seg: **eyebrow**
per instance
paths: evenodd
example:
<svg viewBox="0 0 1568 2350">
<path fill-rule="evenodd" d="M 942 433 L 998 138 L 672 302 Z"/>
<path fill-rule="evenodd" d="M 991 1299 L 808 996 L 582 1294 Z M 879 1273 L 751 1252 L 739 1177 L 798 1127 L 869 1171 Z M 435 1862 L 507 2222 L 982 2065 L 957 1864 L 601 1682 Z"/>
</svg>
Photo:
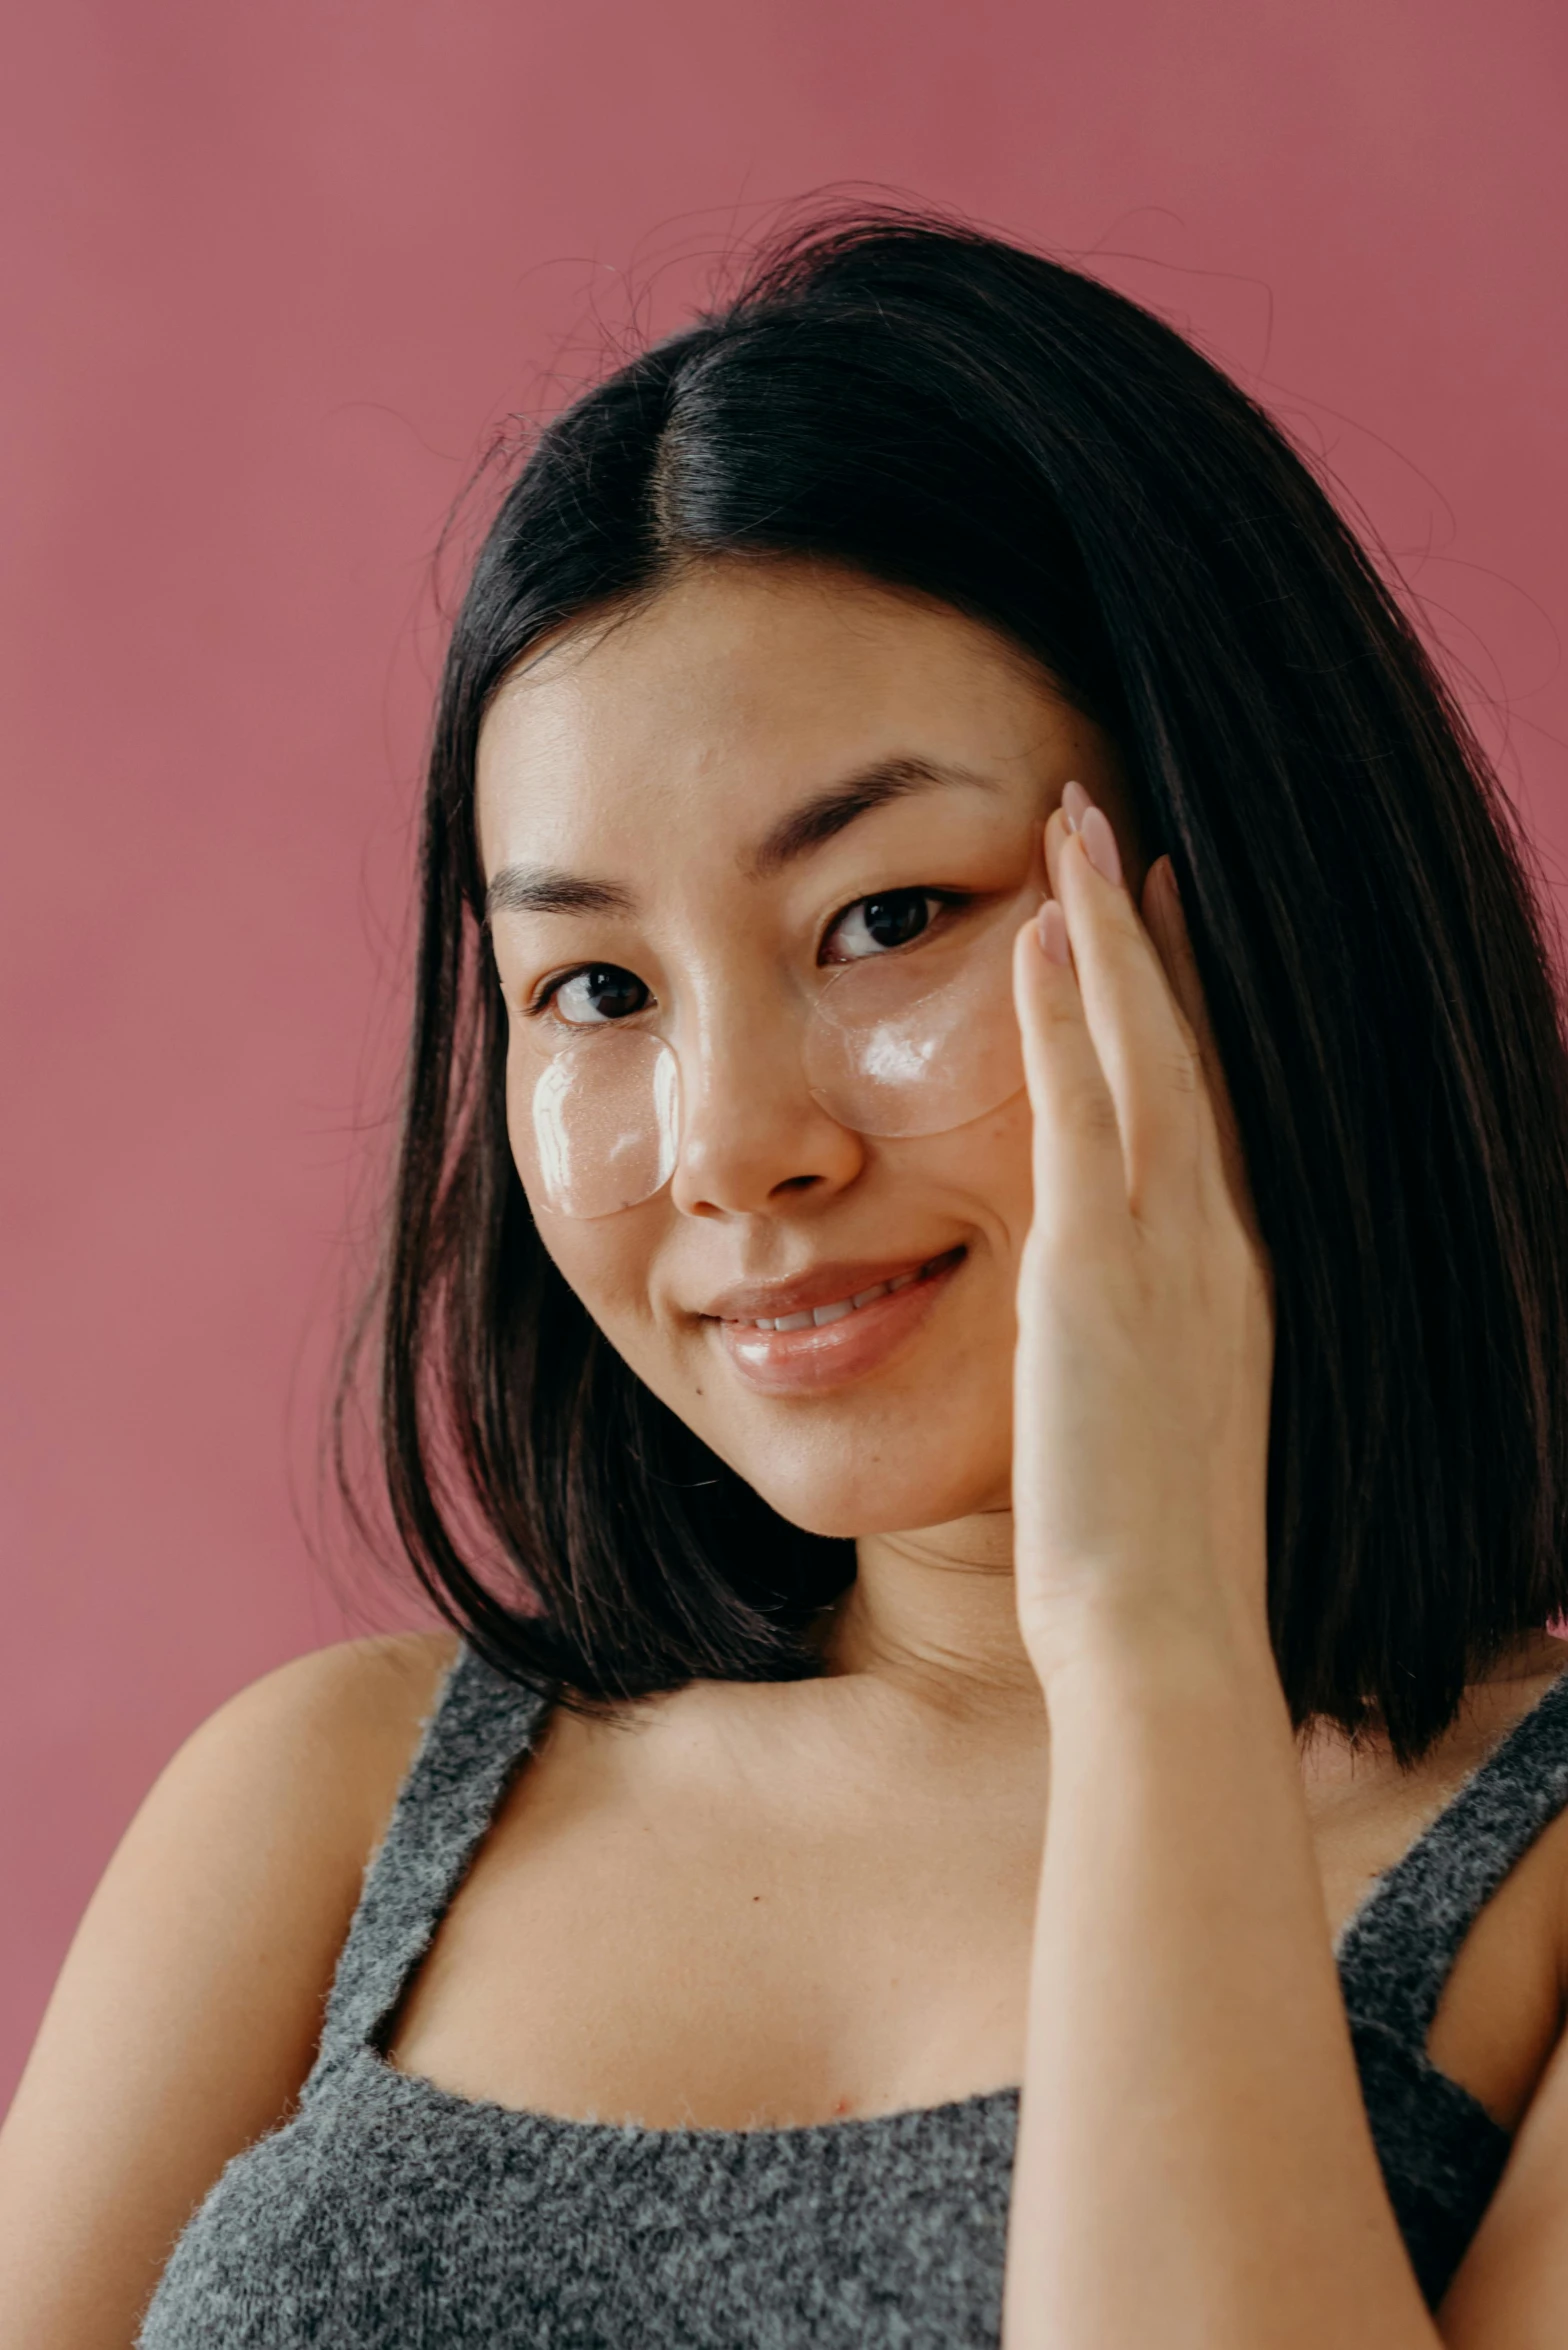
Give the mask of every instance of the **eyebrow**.
<svg viewBox="0 0 1568 2350">
<path fill-rule="evenodd" d="M 765 837 L 746 862 L 759 879 L 814 851 L 866 814 L 890 802 L 929 790 L 959 786 L 991 792 L 999 788 L 994 779 L 970 769 L 907 756 L 878 761 L 823 791 L 790 812 Z"/>
<path fill-rule="evenodd" d="M 812 853 L 872 810 L 926 790 L 965 787 L 991 792 L 999 788 L 993 779 L 974 770 L 908 755 L 876 762 L 820 792 L 783 817 L 741 864 L 761 879 Z M 635 894 L 620 884 L 571 874 L 562 870 L 511 865 L 497 870 L 486 891 L 485 922 L 499 913 L 571 914 L 588 913 L 632 914 L 637 908 Z"/>
<path fill-rule="evenodd" d="M 633 893 L 616 884 L 573 875 L 561 870 L 515 866 L 500 868 L 487 886 L 484 921 L 501 912 L 552 914 L 599 913 L 629 914 L 636 908 Z"/>
</svg>

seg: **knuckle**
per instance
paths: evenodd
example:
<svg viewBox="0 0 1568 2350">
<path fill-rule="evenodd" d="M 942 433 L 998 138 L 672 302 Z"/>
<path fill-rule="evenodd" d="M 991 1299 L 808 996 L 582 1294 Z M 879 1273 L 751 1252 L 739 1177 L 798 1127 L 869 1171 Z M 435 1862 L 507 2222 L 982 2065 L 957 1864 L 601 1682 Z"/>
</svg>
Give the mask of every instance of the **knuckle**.
<svg viewBox="0 0 1568 2350">
<path fill-rule="evenodd" d="M 1115 1108 L 1109 1093 L 1097 1088 L 1086 1088 L 1073 1095 L 1067 1106 L 1067 1121 L 1071 1132 L 1081 1139 L 1092 1142 L 1101 1141 L 1119 1132 Z"/>
<path fill-rule="evenodd" d="M 1042 1032 L 1065 1032 L 1079 1027 L 1084 1023 L 1081 1008 L 1071 991 L 1048 991 L 1037 1004 L 1036 1015 Z"/>
</svg>

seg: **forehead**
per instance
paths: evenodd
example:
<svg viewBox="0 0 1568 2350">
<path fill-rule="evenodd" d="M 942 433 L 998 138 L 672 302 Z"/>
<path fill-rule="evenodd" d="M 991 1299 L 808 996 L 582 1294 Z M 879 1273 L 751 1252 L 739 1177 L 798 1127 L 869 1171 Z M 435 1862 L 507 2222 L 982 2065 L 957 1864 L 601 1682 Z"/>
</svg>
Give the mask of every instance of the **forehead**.
<svg viewBox="0 0 1568 2350">
<path fill-rule="evenodd" d="M 845 773 L 893 754 L 983 769 L 1026 793 L 1077 719 L 1040 668 L 996 633 L 944 606 L 823 565 L 714 563 L 686 574 L 647 605 L 568 632 L 520 666 L 499 692 L 481 731 L 477 780 L 481 845 L 487 870 L 518 858 L 580 859 L 587 847 L 664 849 L 684 836 L 743 847 L 793 802 Z"/>
</svg>

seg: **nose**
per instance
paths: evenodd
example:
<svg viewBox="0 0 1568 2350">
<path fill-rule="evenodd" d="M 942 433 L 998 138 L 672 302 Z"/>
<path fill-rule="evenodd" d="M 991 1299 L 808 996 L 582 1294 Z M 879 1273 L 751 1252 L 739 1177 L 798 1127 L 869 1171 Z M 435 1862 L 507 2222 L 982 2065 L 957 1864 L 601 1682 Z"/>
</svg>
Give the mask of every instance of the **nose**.
<svg viewBox="0 0 1568 2350">
<path fill-rule="evenodd" d="M 825 1199 L 854 1181 L 865 1161 L 862 1139 L 830 1118 L 806 1089 L 797 1010 L 771 992 L 767 1000 L 704 1007 L 692 1034 L 680 1040 L 681 1110 L 680 1144 L 670 1195 L 679 1212 L 700 1217 L 779 1214 L 814 1194 Z"/>
</svg>

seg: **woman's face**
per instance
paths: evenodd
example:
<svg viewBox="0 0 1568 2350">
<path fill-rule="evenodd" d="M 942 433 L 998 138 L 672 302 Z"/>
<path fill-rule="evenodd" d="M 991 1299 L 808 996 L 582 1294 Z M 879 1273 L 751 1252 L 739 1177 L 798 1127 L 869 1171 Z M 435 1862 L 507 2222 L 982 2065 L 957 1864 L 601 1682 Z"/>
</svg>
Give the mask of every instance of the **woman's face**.
<svg viewBox="0 0 1568 2350">
<path fill-rule="evenodd" d="M 498 973 L 511 1018 L 508 1098 L 513 1147 L 545 1247 L 592 1317 L 639 1378 L 788 1520 L 836 1536 L 926 1527 L 1009 1502 L 1015 1281 L 1030 1217 L 1029 1112 L 1022 1092 L 940 1131 L 866 1135 L 812 1093 L 812 1007 L 839 982 L 920 995 L 918 957 L 931 972 L 976 971 L 1038 869 L 1041 825 L 1074 777 L 1112 814 L 1135 887 L 1142 867 L 1109 742 L 1001 637 L 949 609 L 828 566 L 780 561 L 694 568 L 646 607 L 565 632 L 513 673 L 484 721 L 478 759 L 478 820 Z M 679 1072 L 678 1158 L 664 1188 L 616 1213 L 564 1214 L 547 1196 L 534 1125 L 534 1089 L 554 1054 L 601 1086 L 605 1052 L 657 1059 L 656 1036 L 671 1045 Z M 1013 1022 L 1003 975 L 985 997 L 987 1021 Z M 892 956 L 904 970 L 866 972 Z"/>
</svg>

